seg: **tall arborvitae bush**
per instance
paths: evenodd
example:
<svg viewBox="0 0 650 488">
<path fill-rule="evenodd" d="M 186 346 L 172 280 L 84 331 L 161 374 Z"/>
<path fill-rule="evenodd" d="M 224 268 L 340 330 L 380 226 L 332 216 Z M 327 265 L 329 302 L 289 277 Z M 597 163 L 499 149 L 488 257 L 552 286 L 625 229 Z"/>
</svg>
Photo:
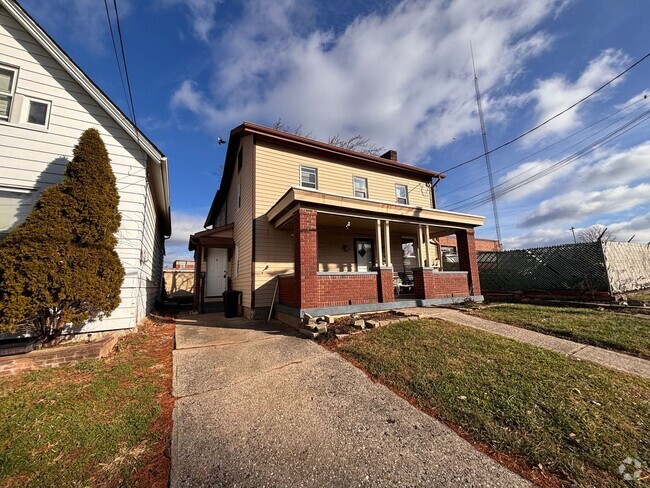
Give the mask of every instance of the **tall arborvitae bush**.
<svg viewBox="0 0 650 488">
<path fill-rule="evenodd" d="M 46 189 L 25 222 L 16 227 L 0 244 L 0 331 L 13 332 L 19 327 L 32 327 L 50 341 L 59 336 L 67 323 L 77 327 L 90 319 L 102 318 L 116 309 L 120 302 L 120 291 L 125 272 L 115 249 L 121 216 L 118 210 L 119 197 L 107 150 L 97 130 L 89 129 L 82 134 L 78 144 L 74 149 L 72 161 L 68 163 L 62 182 Z"/>
</svg>

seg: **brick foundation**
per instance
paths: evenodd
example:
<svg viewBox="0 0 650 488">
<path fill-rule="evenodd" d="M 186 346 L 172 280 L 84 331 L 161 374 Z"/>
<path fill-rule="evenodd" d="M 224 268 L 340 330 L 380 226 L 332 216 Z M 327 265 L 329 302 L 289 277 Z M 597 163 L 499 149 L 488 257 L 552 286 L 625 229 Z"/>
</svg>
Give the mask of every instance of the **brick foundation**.
<svg viewBox="0 0 650 488">
<path fill-rule="evenodd" d="M 413 268 L 414 291 L 416 299 L 448 298 L 461 297 L 466 297 L 470 296 L 468 282 L 468 273 L 462 272 L 441 272 L 435 271 L 431 268 Z"/>
<path fill-rule="evenodd" d="M 295 293 L 296 289 L 295 283 L 294 276 L 279 276 L 279 302 L 280 304 L 295 308 L 299 308 L 299 303 L 297 302 Z"/>
<path fill-rule="evenodd" d="M 341 306 L 359 304 L 374 303 L 378 303 L 377 287 L 377 275 L 373 273 L 371 274 L 359 274 L 352 273 L 343 275 L 337 274 L 332 274 L 331 276 L 323 275 L 318 275 L 318 307 Z M 310 308 L 303 304 L 301 308 Z"/>
<path fill-rule="evenodd" d="M 66 365 L 90 359 L 95 359 L 104 357 L 108 355 L 118 341 L 118 335 L 114 334 L 91 343 L 66 346 L 39 350 L 24 354 L 4 357 L 0 357 L 0 377 L 41 369 Z"/>
</svg>

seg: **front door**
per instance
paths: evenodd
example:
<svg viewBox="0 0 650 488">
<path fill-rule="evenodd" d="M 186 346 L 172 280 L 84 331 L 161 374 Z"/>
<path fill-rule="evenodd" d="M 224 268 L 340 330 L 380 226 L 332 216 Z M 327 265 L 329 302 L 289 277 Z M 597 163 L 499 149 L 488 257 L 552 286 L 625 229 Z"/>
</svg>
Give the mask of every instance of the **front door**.
<svg viewBox="0 0 650 488">
<path fill-rule="evenodd" d="M 226 289 L 227 277 L 227 249 L 215 248 L 208 248 L 206 255 L 206 288 L 205 293 L 207 297 L 212 297 L 221 296 Z"/>
<path fill-rule="evenodd" d="M 372 239 L 355 239 L 355 252 L 357 272 L 369 272 L 374 265 L 374 248 Z"/>
</svg>

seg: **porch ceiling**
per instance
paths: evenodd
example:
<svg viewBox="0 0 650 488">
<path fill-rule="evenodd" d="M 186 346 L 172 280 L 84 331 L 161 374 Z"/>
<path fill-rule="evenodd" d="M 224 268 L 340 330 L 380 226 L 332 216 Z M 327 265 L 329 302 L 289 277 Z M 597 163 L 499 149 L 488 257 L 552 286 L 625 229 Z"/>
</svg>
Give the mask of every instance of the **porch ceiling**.
<svg viewBox="0 0 650 488">
<path fill-rule="evenodd" d="M 399 204 L 322 192 L 315 190 L 297 187 L 292 187 L 284 194 L 266 214 L 270 222 L 277 227 L 281 227 L 288 222 L 297 208 L 307 208 L 316 210 L 321 214 L 371 221 L 371 225 L 377 219 L 387 220 L 391 221 L 391 228 L 396 223 L 429 225 L 441 228 L 441 236 L 447 230 L 474 228 L 483 225 L 485 218 L 480 216 L 452 212 L 441 210 Z M 337 220 L 335 225 L 341 222 Z M 324 218 L 319 215 L 319 219 Z"/>
<path fill-rule="evenodd" d="M 233 231 L 233 224 L 227 224 L 227 225 L 205 230 L 197 233 L 190 236 L 188 248 L 191 251 L 195 250 L 198 243 L 207 247 L 221 247 L 234 248 Z"/>
</svg>

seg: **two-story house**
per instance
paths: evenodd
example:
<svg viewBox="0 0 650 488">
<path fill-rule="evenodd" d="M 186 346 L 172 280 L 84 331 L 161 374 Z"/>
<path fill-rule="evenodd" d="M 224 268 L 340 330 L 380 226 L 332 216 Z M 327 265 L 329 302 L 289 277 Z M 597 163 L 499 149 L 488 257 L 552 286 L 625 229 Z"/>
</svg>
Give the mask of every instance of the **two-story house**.
<svg viewBox="0 0 650 488">
<path fill-rule="evenodd" d="M 445 175 L 399 162 L 393 150 L 380 157 L 368 155 L 247 122 L 231 130 L 221 182 L 205 222 L 207 230 L 191 235 L 189 249 L 195 251 L 196 270 L 195 305 L 200 310 L 205 299 L 219 296 L 228 286 L 243 293 L 244 314 L 249 317 L 266 317 L 273 302 L 277 317 L 288 323 L 296 322 L 305 312 L 314 315 L 348 313 L 442 303 L 463 299 L 481 300 L 473 229 L 483 224 L 483 217 L 445 211 L 436 208 L 434 187 Z M 460 267 L 458 272 L 441 272 L 435 238 L 451 234 L 456 235 Z M 401 293 L 399 284 L 409 280 L 411 285 Z"/>
<path fill-rule="evenodd" d="M 171 234 L 168 170 L 168 159 L 121 111 L 15 0 L 0 0 L 0 169 L 0 240 L 26 217 L 46 187 L 60 182 L 80 136 L 84 130 L 92 127 L 99 131 L 108 151 L 120 198 L 119 207 L 122 218 L 116 249 L 127 273 L 121 288 L 121 304 L 109 317 L 86 324 L 83 328 L 84 333 L 132 328 L 151 310 L 162 289 L 162 269 L 165 237 Z"/>
</svg>

